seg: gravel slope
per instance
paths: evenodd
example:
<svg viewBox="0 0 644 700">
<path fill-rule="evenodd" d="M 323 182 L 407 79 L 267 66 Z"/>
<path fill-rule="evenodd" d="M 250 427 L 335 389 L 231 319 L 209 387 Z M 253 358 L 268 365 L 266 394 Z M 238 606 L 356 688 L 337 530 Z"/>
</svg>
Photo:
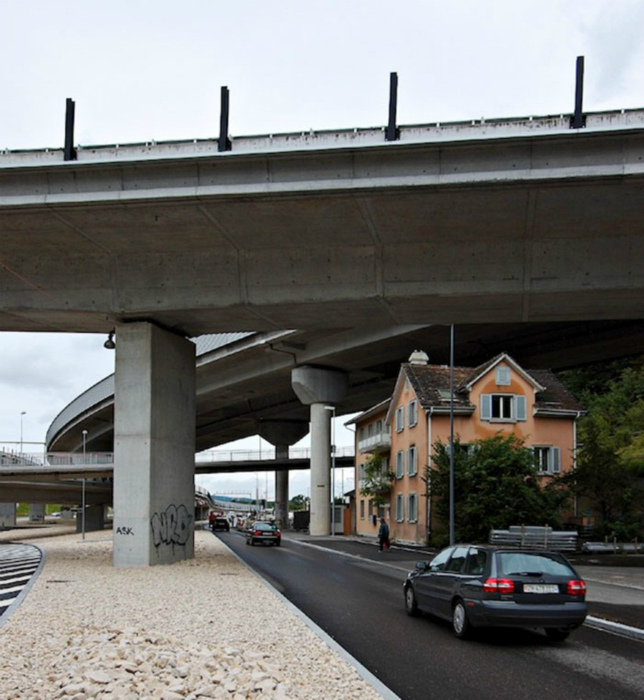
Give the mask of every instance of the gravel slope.
<svg viewBox="0 0 644 700">
<path fill-rule="evenodd" d="M 195 558 L 169 566 L 117 569 L 112 566 L 112 537 L 104 532 L 89 532 L 83 542 L 77 533 L 42 539 L 28 539 L 46 552 L 45 567 L 24 600 L 0 629 L 0 697 L 4 700 L 50 698 L 176 699 L 219 698 L 238 700 L 243 698 L 374 699 L 382 697 L 343 657 L 324 642 L 273 591 L 255 576 L 216 538 L 206 531 L 195 531 Z M 14 542 L 21 537 L 14 531 Z"/>
</svg>

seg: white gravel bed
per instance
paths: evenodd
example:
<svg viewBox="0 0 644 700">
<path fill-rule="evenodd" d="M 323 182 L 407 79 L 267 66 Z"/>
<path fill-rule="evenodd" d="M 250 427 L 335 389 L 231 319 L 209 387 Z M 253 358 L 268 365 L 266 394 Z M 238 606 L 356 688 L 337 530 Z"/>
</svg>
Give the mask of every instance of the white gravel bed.
<svg viewBox="0 0 644 700">
<path fill-rule="evenodd" d="M 89 532 L 83 542 L 78 534 L 29 540 L 47 552 L 44 569 L 19 607 L 0 629 L 0 699 L 70 698 L 74 700 L 159 698 L 163 700 L 209 698 L 241 698 L 376 699 L 381 697 L 342 656 L 323 641 L 268 587 L 248 570 L 219 540 L 206 531 L 195 531 L 195 558 L 168 566 L 121 569 L 113 568 L 111 533 Z"/>
</svg>

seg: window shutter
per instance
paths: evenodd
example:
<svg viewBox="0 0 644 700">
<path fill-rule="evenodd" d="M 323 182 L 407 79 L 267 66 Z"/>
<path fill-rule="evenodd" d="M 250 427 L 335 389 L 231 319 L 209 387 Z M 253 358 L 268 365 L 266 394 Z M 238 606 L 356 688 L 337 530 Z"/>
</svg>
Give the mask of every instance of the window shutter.
<svg viewBox="0 0 644 700">
<path fill-rule="evenodd" d="M 404 452 L 399 450 L 396 454 L 396 477 L 401 479 L 404 475 Z"/>
<path fill-rule="evenodd" d="M 480 416 L 481 420 L 489 421 L 491 418 L 491 394 L 482 394 L 480 397 Z"/>
<path fill-rule="evenodd" d="M 396 497 L 396 520 L 401 523 L 404 519 L 404 505 L 403 496 L 399 494 Z"/>
<path fill-rule="evenodd" d="M 525 421 L 527 418 L 527 404 L 526 397 L 522 395 L 516 395 L 515 398 L 516 420 L 521 421 Z"/>
<path fill-rule="evenodd" d="M 560 447 L 552 447 L 549 453 L 549 456 L 551 460 L 552 464 L 550 464 L 552 473 L 560 473 L 561 469 L 560 462 Z"/>
</svg>

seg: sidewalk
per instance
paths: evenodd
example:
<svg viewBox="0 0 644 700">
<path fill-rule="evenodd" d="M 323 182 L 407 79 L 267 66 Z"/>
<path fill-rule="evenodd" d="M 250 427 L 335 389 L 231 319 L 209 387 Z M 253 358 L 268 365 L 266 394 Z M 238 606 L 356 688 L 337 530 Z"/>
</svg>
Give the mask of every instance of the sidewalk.
<svg viewBox="0 0 644 700">
<path fill-rule="evenodd" d="M 587 601 L 590 613 L 586 624 L 644 640 L 644 565 L 644 558 L 627 555 L 620 559 L 614 557 L 604 560 L 601 556 L 569 558 L 587 585 Z M 395 545 L 388 552 L 379 553 L 376 541 L 368 538 L 342 535 L 323 537 L 318 537 L 288 530 L 283 536 L 311 545 L 333 550 L 349 556 L 365 559 L 399 570 L 401 574 L 401 582 L 408 571 L 414 568 L 416 561 L 431 559 L 437 551 L 433 549 L 404 547 Z M 627 565 L 632 563 L 641 564 L 637 566 Z"/>
</svg>

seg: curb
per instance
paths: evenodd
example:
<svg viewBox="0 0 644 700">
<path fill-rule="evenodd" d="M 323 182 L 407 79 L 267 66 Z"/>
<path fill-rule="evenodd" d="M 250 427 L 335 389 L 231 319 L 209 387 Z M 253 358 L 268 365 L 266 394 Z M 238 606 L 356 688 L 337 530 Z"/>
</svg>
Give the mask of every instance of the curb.
<svg viewBox="0 0 644 700">
<path fill-rule="evenodd" d="M 632 627 L 616 622 L 592 616 L 587 616 L 584 625 L 592 628 L 637 640 L 644 641 L 644 630 Z"/>
<path fill-rule="evenodd" d="M 385 685 L 377 677 L 341 646 L 335 640 L 289 600 L 269 581 L 253 569 L 233 550 L 222 540 L 218 539 L 220 543 L 256 578 L 263 584 L 293 613 L 307 625 L 326 645 L 332 649 L 357 672 L 359 676 L 386 700 L 403 700 Z M 298 544 L 303 544 L 314 547 L 316 546 L 298 542 Z"/>
</svg>

